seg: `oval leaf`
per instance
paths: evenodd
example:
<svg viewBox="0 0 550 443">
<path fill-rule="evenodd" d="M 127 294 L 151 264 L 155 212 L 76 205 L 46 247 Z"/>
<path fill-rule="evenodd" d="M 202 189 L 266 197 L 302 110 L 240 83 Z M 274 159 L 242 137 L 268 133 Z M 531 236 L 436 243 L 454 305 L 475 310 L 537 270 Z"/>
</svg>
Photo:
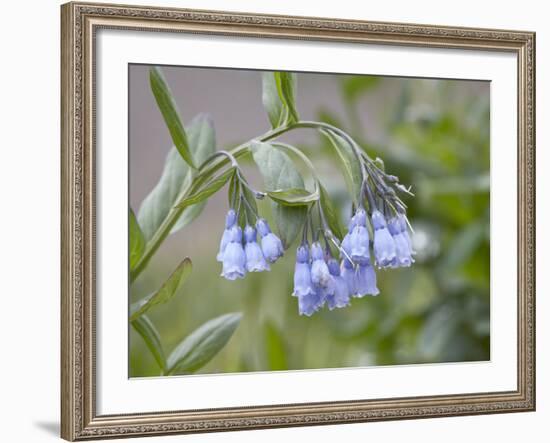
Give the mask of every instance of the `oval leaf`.
<svg viewBox="0 0 550 443">
<path fill-rule="evenodd" d="M 243 315 L 239 313 L 229 313 L 206 322 L 184 339 L 173 351 L 167 359 L 168 374 L 186 374 L 195 372 L 211 360 L 226 344 L 236 329 Z"/>
<path fill-rule="evenodd" d="M 286 190 L 296 188 L 304 188 L 304 181 L 289 156 L 267 143 L 257 142 L 252 145 L 252 151 L 253 157 L 263 177 L 266 189 L 269 191 L 275 191 Z M 305 221 L 307 210 L 305 206 L 286 206 L 273 202 L 273 212 L 277 230 L 285 248 L 289 247 L 299 233 Z"/>
<path fill-rule="evenodd" d="M 285 109 L 279 97 L 277 86 L 273 72 L 264 72 L 262 75 L 262 100 L 264 108 L 266 111 L 272 127 L 275 128 L 282 126 L 285 120 Z"/>
<path fill-rule="evenodd" d="M 188 165 L 184 162 L 176 149 L 172 147 L 167 156 L 162 174 L 156 186 L 144 200 L 141 206 L 137 217 L 146 240 L 151 239 L 174 208 L 180 197 L 190 187 L 192 179 L 192 172 Z M 211 120 L 208 116 L 201 114 L 194 118 L 187 128 L 190 144 L 197 162 L 202 162 L 216 151 L 215 133 Z M 187 225 L 199 215 L 203 207 L 202 205 L 195 205 L 184 211 L 172 229 L 172 233 Z"/>
<path fill-rule="evenodd" d="M 154 325 L 146 315 L 143 315 L 130 323 L 142 338 L 155 359 L 163 373 L 166 367 L 166 362 L 159 334 Z"/>
<path fill-rule="evenodd" d="M 360 167 L 352 148 L 347 141 L 338 135 L 331 131 L 323 131 L 335 149 L 341 161 L 344 171 L 344 177 L 349 191 L 353 197 L 354 201 L 357 202 L 360 197 L 361 185 L 362 183 Z"/>
<path fill-rule="evenodd" d="M 174 98 L 161 70 L 159 67 L 151 67 L 149 73 L 151 89 L 161 113 L 167 126 L 174 144 L 181 156 L 190 167 L 195 167 L 192 155 L 189 146 L 186 133 L 181 120 Z"/>
<path fill-rule="evenodd" d="M 132 209 L 130 209 L 129 214 L 129 241 L 130 245 L 129 249 L 129 253 L 130 271 L 134 268 L 141 256 L 145 247 L 145 239 L 140 227 L 137 221 L 134 213 Z"/>
<path fill-rule="evenodd" d="M 299 119 L 295 104 L 296 74 L 284 72 L 264 72 L 262 75 L 262 100 L 264 107 L 267 112 L 272 127 L 275 128 L 289 124 L 298 121 Z"/>
<path fill-rule="evenodd" d="M 191 273 L 192 267 L 192 263 L 189 258 L 185 258 L 165 282 L 158 291 L 132 304 L 130 308 L 131 321 L 133 321 L 146 312 L 153 306 L 166 302 L 175 294 Z"/>
<path fill-rule="evenodd" d="M 318 200 L 319 198 L 319 192 L 314 192 L 312 193 L 304 189 L 300 188 L 293 188 L 285 190 L 270 191 L 266 194 L 273 200 L 285 206 L 301 206 L 308 205 Z"/>
<path fill-rule="evenodd" d="M 278 91 L 280 98 L 287 110 L 287 115 L 286 124 L 290 124 L 299 120 L 299 116 L 296 109 L 295 98 L 295 94 L 297 81 L 297 77 L 295 73 L 285 72 L 274 72 Z"/>
<path fill-rule="evenodd" d="M 214 126 L 212 120 L 208 114 L 199 114 L 192 120 L 187 128 L 188 140 L 192 151 L 193 157 L 197 164 L 201 164 L 215 152 L 216 148 L 216 140 Z M 186 209 L 172 228 L 171 233 L 176 232 L 191 223 L 194 219 L 198 217 L 204 208 L 205 203 L 196 204 Z"/>
</svg>

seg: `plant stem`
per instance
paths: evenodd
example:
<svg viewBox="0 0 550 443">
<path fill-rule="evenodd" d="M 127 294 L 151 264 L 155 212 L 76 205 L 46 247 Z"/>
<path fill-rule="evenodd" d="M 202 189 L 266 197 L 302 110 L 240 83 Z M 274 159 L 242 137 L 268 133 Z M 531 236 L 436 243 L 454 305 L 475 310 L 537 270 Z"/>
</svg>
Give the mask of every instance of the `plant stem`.
<svg viewBox="0 0 550 443">
<path fill-rule="evenodd" d="M 297 128 L 301 127 L 306 128 L 322 129 L 330 131 L 335 133 L 346 140 L 352 149 L 357 160 L 360 166 L 361 175 L 362 180 L 364 180 L 367 174 L 365 166 L 362 160 L 364 155 L 369 161 L 372 161 L 358 146 L 356 142 L 344 131 L 334 126 L 327 123 L 322 122 L 310 121 L 300 121 L 293 124 L 292 127 Z"/>
<path fill-rule="evenodd" d="M 211 158 L 220 157 L 218 161 L 197 175 L 194 180 L 192 185 L 182 191 L 177 201 L 181 201 L 198 190 L 211 175 L 230 162 L 249 152 L 251 144 L 255 141 L 265 142 L 276 138 L 285 133 L 298 128 L 305 128 L 322 129 L 334 132 L 347 141 L 352 149 L 361 167 L 362 179 L 367 173 L 361 157 L 365 157 L 370 160 L 366 154 L 361 151 L 353 139 L 344 131 L 332 125 L 323 122 L 307 121 L 299 121 L 292 124 L 276 128 L 269 131 L 260 136 L 250 140 L 240 145 L 225 153 L 217 153 Z M 143 253 L 135 268 L 130 274 L 130 283 L 134 282 L 145 268 L 154 254 L 169 234 L 185 208 L 174 207 L 150 240 L 147 244 Z"/>
<path fill-rule="evenodd" d="M 169 234 L 185 208 L 180 208 L 174 207 L 147 244 L 143 253 L 135 268 L 130 274 L 130 282 L 133 283 L 145 268 L 154 254 Z M 237 158 L 245 154 L 249 151 L 250 144 L 256 141 L 260 141 L 264 142 L 277 137 L 294 128 L 295 125 L 291 125 L 272 129 L 264 134 L 236 147 L 229 152 L 233 157 Z M 216 163 L 197 176 L 192 185 L 183 190 L 178 199 L 180 201 L 188 196 L 193 194 L 206 180 L 211 174 L 216 172 L 230 161 L 226 155 Z"/>
</svg>

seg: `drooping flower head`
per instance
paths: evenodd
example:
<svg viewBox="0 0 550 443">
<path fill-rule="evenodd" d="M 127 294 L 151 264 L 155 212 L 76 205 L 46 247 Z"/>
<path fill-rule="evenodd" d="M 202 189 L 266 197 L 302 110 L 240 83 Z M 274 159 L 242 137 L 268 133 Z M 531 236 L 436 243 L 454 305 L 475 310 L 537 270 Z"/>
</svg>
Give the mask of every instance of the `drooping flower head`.
<svg viewBox="0 0 550 443">
<path fill-rule="evenodd" d="M 311 278 L 314 285 L 319 287 L 323 289 L 329 289 L 332 280 L 326 261 L 325 263 L 324 253 L 321 244 L 318 242 L 314 242 L 311 247 L 311 256 L 312 260 L 311 273 Z"/>
<path fill-rule="evenodd" d="M 244 277 L 246 273 L 245 264 L 246 266 L 246 256 L 242 244 L 242 231 L 240 227 L 235 225 L 230 228 L 229 241 L 223 253 L 223 267 L 221 276 L 229 280 L 233 280 Z"/>
<path fill-rule="evenodd" d="M 309 257 L 309 253 L 307 244 L 303 244 L 297 249 L 294 279 L 294 291 L 292 295 L 298 297 L 298 306 L 300 315 L 310 316 L 324 305 L 324 299 L 320 290 L 313 283 L 311 277 L 311 267 Z"/>
<path fill-rule="evenodd" d="M 324 304 L 324 300 L 321 295 L 317 292 L 312 293 L 298 298 L 299 315 L 311 316 L 314 313 L 318 311 Z"/>
<path fill-rule="evenodd" d="M 413 250 L 412 241 L 410 237 L 408 229 L 408 225 L 406 217 L 404 214 L 398 214 L 397 218 L 401 229 L 401 233 L 402 233 L 408 245 L 411 256 L 415 254 L 415 251 Z"/>
<path fill-rule="evenodd" d="M 326 296 L 326 300 L 329 310 L 333 310 L 335 308 L 340 308 L 348 306 L 350 302 L 350 294 L 347 282 L 344 279 L 340 274 L 340 268 L 338 262 L 333 258 L 328 259 L 328 268 L 333 280 L 333 292 Z"/>
<path fill-rule="evenodd" d="M 405 221 L 402 222 L 398 217 L 393 217 L 388 223 L 389 232 L 392 236 L 395 243 L 396 255 L 392 265 L 392 267 L 409 267 L 415 261 L 412 259 L 410 246 L 406 229 Z"/>
<path fill-rule="evenodd" d="M 355 271 L 354 267 L 352 262 L 351 262 L 346 258 L 344 258 L 341 263 L 341 276 L 346 283 L 348 287 L 348 291 L 351 296 L 357 296 L 357 285 Z"/>
<path fill-rule="evenodd" d="M 256 229 L 248 225 L 246 225 L 244 233 L 245 244 L 246 268 L 248 272 L 256 272 L 269 271 L 270 268 L 264 257 L 260 246 L 257 242 L 257 238 Z"/>
<path fill-rule="evenodd" d="M 273 263 L 279 258 L 283 255 L 284 251 L 282 243 L 280 239 L 273 233 L 271 231 L 270 227 L 265 219 L 259 218 L 256 223 L 256 227 L 261 237 L 261 247 L 263 255 L 268 262 Z"/>
<path fill-rule="evenodd" d="M 369 241 L 369 234 L 366 225 L 366 213 L 364 209 L 359 208 L 354 216 L 355 220 L 355 225 L 351 233 L 349 242 L 350 244 L 350 250 L 349 255 L 355 263 L 362 264 L 370 262 Z"/>
<path fill-rule="evenodd" d="M 376 274 L 374 269 L 370 263 L 359 265 L 355 271 L 356 279 L 356 297 L 362 297 L 365 295 L 370 295 L 375 296 L 379 294 L 376 282 Z"/>
<path fill-rule="evenodd" d="M 372 214 L 372 220 L 374 231 L 374 254 L 377 267 L 384 268 L 392 266 L 392 264 L 396 256 L 396 246 L 393 238 L 388 230 L 385 218 L 379 210 L 374 210 Z"/>
<path fill-rule="evenodd" d="M 234 210 L 230 209 L 226 216 L 225 223 L 225 227 L 220 243 L 219 251 L 216 258 L 218 262 L 223 262 L 223 254 L 228 243 L 231 235 L 231 229 L 236 222 L 236 214 Z"/>
<path fill-rule="evenodd" d="M 341 244 L 342 249 L 343 249 L 348 256 L 349 257 L 351 257 L 351 237 L 353 230 L 357 223 L 357 213 L 350 218 L 350 219 L 348 223 L 348 231 L 344 237 Z M 343 256 L 342 258 L 346 256 L 343 254 Z"/>
<path fill-rule="evenodd" d="M 315 293 L 311 279 L 311 272 L 309 260 L 309 253 L 307 245 L 301 245 L 297 250 L 294 277 L 294 290 L 292 295 L 299 298 L 308 296 Z"/>
</svg>

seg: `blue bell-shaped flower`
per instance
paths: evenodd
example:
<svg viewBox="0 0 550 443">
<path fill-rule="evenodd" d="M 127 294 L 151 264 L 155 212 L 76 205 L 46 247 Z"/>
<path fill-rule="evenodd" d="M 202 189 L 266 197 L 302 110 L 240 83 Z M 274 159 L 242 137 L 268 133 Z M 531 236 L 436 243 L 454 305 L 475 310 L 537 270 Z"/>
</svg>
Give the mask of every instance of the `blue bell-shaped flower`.
<svg viewBox="0 0 550 443">
<path fill-rule="evenodd" d="M 329 310 L 333 310 L 335 308 L 340 308 L 348 306 L 350 302 L 350 294 L 348 285 L 344 279 L 340 274 L 340 268 L 338 262 L 333 258 L 328 259 L 328 268 L 333 280 L 333 292 L 326 296 L 326 300 Z"/>
<path fill-rule="evenodd" d="M 386 221 L 382 213 L 375 209 L 372 214 L 372 220 L 374 231 L 374 253 L 376 265 L 381 268 L 391 267 L 396 256 L 396 248 L 394 240 L 387 228 Z"/>
<path fill-rule="evenodd" d="M 229 280 L 233 280 L 244 277 L 246 273 L 246 256 L 242 244 L 242 231 L 240 227 L 235 224 L 230 230 L 229 242 L 226 247 L 223 254 L 223 267 L 221 276 Z"/>
<path fill-rule="evenodd" d="M 284 249 L 281 241 L 271 230 L 266 220 L 259 218 L 256 223 L 256 227 L 261 237 L 261 246 L 263 254 L 265 258 L 268 262 L 273 263 L 284 254 Z"/>
<path fill-rule="evenodd" d="M 220 243 L 219 251 L 216 258 L 218 262 L 223 262 L 223 254 L 228 243 L 229 243 L 231 234 L 231 229 L 236 222 L 236 214 L 234 210 L 230 209 L 226 216 L 225 223 L 225 227 Z"/>
<path fill-rule="evenodd" d="M 248 272 L 256 272 L 269 271 L 270 268 L 264 257 L 260 246 L 257 242 L 257 236 L 256 231 L 252 226 L 247 225 L 244 232 L 245 242 L 246 268 Z"/>
</svg>

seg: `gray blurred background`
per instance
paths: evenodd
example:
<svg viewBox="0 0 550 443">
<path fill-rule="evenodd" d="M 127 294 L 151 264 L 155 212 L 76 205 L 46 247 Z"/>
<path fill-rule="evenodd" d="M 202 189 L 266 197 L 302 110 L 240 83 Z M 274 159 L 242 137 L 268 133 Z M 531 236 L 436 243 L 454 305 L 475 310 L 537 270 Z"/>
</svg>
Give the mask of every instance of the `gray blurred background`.
<svg viewBox="0 0 550 443">
<path fill-rule="evenodd" d="M 200 218 L 164 242 L 131 293 L 134 300 L 154 290 L 186 255 L 195 262 L 192 275 L 175 301 L 160 307 L 151 315 L 169 348 L 207 319 L 232 311 L 244 312 L 242 323 L 226 348 L 200 372 L 224 372 L 474 360 L 489 359 L 489 82 L 298 73 L 297 106 L 302 120 L 324 120 L 342 127 L 360 141 L 372 156 L 381 156 L 389 173 L 399 175 L 403 183 L 412 185 L 416 198 L 405 198 L 415 232 L 417 263 L 409 269 L 378 273 L 381 297 L 357 300 L 347 309 L 316 314 L 310 319 L 298 316 L 296 301 L 291 295 L 294 246 L 270 273 L 248 275 L 244 281 L 229 282 L 219 277 L 220 265 L 214 260 L 228 207 L 225 188 L 209 200 Z M 209 113 L 215 124 L 218 149 L 227 149 L 268 131 L 269 123 L 261 101 L 261 72 L 254 71 L 202 68 L 166 67 L 162 69 L 178 104 L 183 121 L 188 122 L 198 113 Z M 159 178 L 172 141 L 149 87 L 148 66 L 131 65 L 129 71 L 130 205 L 136 212 Z M 281 139 L 302 148 L 312 158 L 331 194 L 342 204 L 344 221 L 347 202 L 344 183 L 330 150 L 315 132 L 301 129 Z M 155 375 L 154 363 L 137 335 L 131 334 L 131 375 Z M 254 167 L 244 160 L 244 169 L 251 184 L 262 190 L 262 182 Z"/>
</svg>

